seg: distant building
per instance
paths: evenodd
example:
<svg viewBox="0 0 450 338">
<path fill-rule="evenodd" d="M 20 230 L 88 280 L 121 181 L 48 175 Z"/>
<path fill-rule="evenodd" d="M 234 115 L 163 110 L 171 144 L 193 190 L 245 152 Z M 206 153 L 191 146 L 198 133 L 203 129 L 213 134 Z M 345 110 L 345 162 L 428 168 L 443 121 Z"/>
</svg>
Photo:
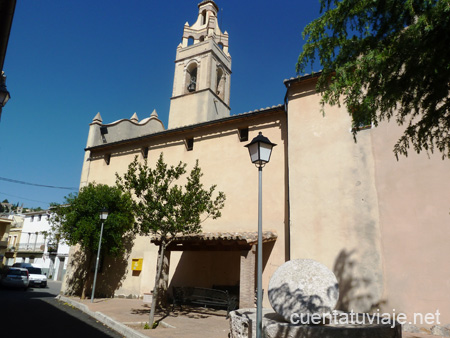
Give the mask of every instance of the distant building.
<svg viewBox="0 0 450 338">
<path fill-rule="evenodd" d="M 6 245 L 6 249 L 4 259 L 3 261 L 4 265 L 11 266 L 15 261 L 17 253 L 18 245 L 20 240 L 23 224 L 23 217 L 12 213 L 5 217 L 10 221 L 9 231 L 5 234 L 5 238 L 7 242 Z"/>
<path fill-rule="evenodd" d="M 205 185 L 217 184 L 217 189 L 225 192 L 227 199 L 220 219 L 205 222 L 201 234 L 181 238 L 170 246 L 166 259 L 170 264 L 167 279 L 169 289 L 173 286 L 226 287 L 239 289 L 240 307 L 254 306 L 257 215 L 257 170 L 251 163 L 245 145 L 261 132 L 275 144 L 271 160 L 263 170 L 263 252 L 264 258 L 263 289 L 267 291 L 270 278 L 276 269 L 287 260 L 302 258 L 316 259 L 334 271 L 340 284 L 339 310 L 367 311 L 372 308 L 413 314 L 440 311 L 442 324 L 450 324 L 450 292 L 448 260 L 450 249 L 448 243 L 449 227 L 450 173 L 448 161 L 416 154 L 396 160 L 391 149 L 402 132 L 395 122 L 381 124 L 376 129 L 370 126 L 359 132 L 357 144 L 353 139 L 349 114 L 343 107 L 325 107 L 326 115 L 321 114 L 320 96 L 315 89 L 317 77 L 309 75 L 285 80 L 286 96 L 280 98 L 281 105 L 230 116 L 229 93 L 231 70 L 228 34 L 222 33 L 217 24 L 217 6 L 212 0 L 200 2 L 197 23 L 184 25 L 182 44 L 178 45 L 168 130 L 164 127 L 155 112 L 140 121 L 137 115 L 112 123 L 104 123 L 99 113 L 90 125 L 81 177 L 81 187 L 93 182 L 114 185 L 116 172 L 121 176 L 135 157 L 153 165 L 162 151 L 166 163 L 175 164 L 181 160 L 192 167 L 198 158 Z M 104 282 L 96 284 L 100 293 L 140 297 L 153 288 L 157 253 L 157 248 L 148 237 L 138 237 L 134 242 L 131 253 L 121 264 L 110 264 L 100 275 Z M 76 266 L 71 268 L 71 263 L 62 289 L 68 292 Z M 141 271 L 132 270 L 132 262 L 139 259 L 143 262 Z M 71 262 L 75 262 L 76 248 L 71 248 Z M 269 306 L 266 296 L 264 305 Z"/>
<path fill-rule="evenodd" d="M 0 204 L 1 214 L 3 215 L 7 215 L 11 213 L 13 209 L 13 205 L 11 203 L 1 202 Z"/>
<path fill-rule="evenodd" d="M 5 265 L 11 266 L 15 263 L 31 263 L 42 268 L 43 272 L 50 278 L 54 280 L 62 280 L 67 266 L 67 262 L 69 246 L 62 241 L 56 241 L 51 235 L 51 225 L 49 221 L 49 210 L 42 210 L 40 211 L 31 212 L 21 215 L 10 215 L 11 223 L 9 233 L 7 240 L 7 248 L 5 256 Z"/>
<path fill-rule="evenodd" d="M 5 258 L 8 247 L 8 236 L 9 234 L 12 221 L 11 219 L 0 217 L 0 270 L 5 264 L 6 259 Z"/>
</svg>

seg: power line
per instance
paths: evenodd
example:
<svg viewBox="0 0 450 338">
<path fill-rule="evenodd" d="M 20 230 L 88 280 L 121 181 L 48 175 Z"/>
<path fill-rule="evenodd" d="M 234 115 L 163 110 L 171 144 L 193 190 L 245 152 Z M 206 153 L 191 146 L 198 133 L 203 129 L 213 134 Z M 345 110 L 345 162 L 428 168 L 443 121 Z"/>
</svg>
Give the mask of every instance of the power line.
<svg viewBox="0 0 450 338">
<path fill-rule="evenodd" d="M 50 205 L 50 202 L 43 201 L 30 199 L 19 196 L 14 195 L 6 193 L 0 191 L 0 195 L 1 194 L 8 196 L 17 198 L 29 201 L 37 202 L 42 203 L 49 205 Z"/>
<path fill-rule="evenodd" d="M 28 185 L 33 186 L 43 187 L 48 188 L 59 189 L 75 191 L 79 191 L 78 190 L 77 188 L 69 187 L 65 187 L 46 185 L 26 182 L 12 179 L 0 177 L 0 181 L 1 180 L 13 183 Z"/>
</svg>

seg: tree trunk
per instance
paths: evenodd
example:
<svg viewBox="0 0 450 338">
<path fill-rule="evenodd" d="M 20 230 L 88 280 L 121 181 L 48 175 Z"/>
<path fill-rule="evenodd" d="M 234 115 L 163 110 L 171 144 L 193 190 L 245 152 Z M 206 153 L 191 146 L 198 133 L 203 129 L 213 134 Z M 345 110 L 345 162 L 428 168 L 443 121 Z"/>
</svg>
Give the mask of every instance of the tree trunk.
<svg viewBox="0 0 450 338">
<path fill-rule="evenodd" d="M 159 248 L 158 254 L 157 267 L 157 271 L 155 279 L 155 283 L 153 291 L 152 299 L 151 310 L 149 318 L 149 323 L 151 327 L 151 328 L 155 328 L 154 323 L 154 319 L 156 307 L 158 300 L 159 286 L 162 274 L 162 270 L 165 250 L 167 244 L 163 240 Z"/>
<path fill-rule="evenodd" d="M 81 299 L 85 299 L 86 297 L 87 290 L 89 286 L 90 277 L 91 273 L 90 273 L 93 255 L 92 254 L 89 250 L 88 252 L 87 255 L 87 263 L 88 261 L 87 268 L 87 272 L 84 281 L 82 289 Z"/>
</svg>

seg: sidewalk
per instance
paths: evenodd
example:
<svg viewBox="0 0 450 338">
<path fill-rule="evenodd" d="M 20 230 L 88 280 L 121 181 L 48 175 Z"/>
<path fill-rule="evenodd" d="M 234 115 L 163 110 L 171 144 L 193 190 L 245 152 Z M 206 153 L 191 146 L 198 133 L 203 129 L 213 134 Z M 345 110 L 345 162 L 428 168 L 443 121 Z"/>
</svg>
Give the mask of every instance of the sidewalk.
<svg viewBox="0 0 450 338">
<path fill-rule="evenodd" d="M 229 329 L 230 327 L 225 310 L 215 310 L 196 307 L 188 307 L 183 306 L 183 312 L 177 306 L 174 311 L 167 316 L 162 317 L 159 313 L 155 316 L 155 320 L 160 320 L 160 325 L 154 330 L 148 329 L 144 329 L 144 325 L 149 322 L 150 305 L 144 303 L 142 299 L 129 299 L 119 298 L 95 299 L 93 303 L 88 299 L 82 300 L 76 297 L 56 296 L 63 302 L 80 309 L 121 334 L 125 337 L 136 338 L 145 338 L 149 337 L 156 338 L 196 338 L 200 337 L 217 338 L 228 338 Z M 444 338 L 444 336 L 431 335 L 426 333 L 411 333 L 403 332 L 402 338 Z"/>
<path fill-rule="evenodd" d="M 58 300 L 80 309 L 121 334 L 125 337 L 148 338 L 146 337 L 159 338 L 169 338 L 182 337 L 191 338 L 204 337 L 207 332 L 208 338 L 228 338 L 229 328 L 229 322 L 226 318 L 226 310 L 215 310 L 196 307 L 183 307 L 183 311 L 180 311 L 178 307 L 167 316 L 162 317 L 160 313 L 155 316 L 155 320 L 161 320 L 159 326 L 155 329 L 143 329 L 144 325 L 149 322 L 150 304 L 145 304 L 142 299 L 127 299 L 119 298 L 95 299 L 93 303 L 88 299 L 82 300 L 76 297 L 57 296 Z"/>
</svg>

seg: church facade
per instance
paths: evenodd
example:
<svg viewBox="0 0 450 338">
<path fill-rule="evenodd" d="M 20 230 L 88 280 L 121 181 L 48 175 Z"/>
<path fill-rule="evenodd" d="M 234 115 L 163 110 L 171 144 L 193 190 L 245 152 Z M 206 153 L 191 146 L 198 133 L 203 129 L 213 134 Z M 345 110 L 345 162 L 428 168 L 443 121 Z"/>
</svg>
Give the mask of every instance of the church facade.
<svg viewBox="0 0 450 338">
<path fill-rule="evenodd" d="M 162 152 L 166 163 L 176 165 L 180 160 L 188 164 L 188 170 L 199 160 L 205 186 L 216 184 L 218 190 L 225 192 L 227 199 L 220 219 L 204 222 L 202 233 L 184 238 L 171 247 L 166 257 L 168 286 L 228 287 L 239 290 L 240 307 L 254 306 L 258 189 L 257 170 L 250 162 L 246 145 L 260 132 L 276 144 L 270 162 L 263 171 L 263 289 L 267 290 L 270 277 L 287 259 L 312 258 L 328 266 L 337 276 L 340 286 L 339 308 L 344 310 L 367 311 L 374 309 L 403 312 L 410 316 L 416 313 L 434 313 L 439 309 L 442 323 L 450 323 L 450 276 L 446 261 L 450 253 L 448 242 L 450 231 L 450 173 L 448 160 L 444 161 L 439 157 L 413 154 L 397 161 L 391 149 L 402 131 L 394 122 L 359 131 L 355 143 L 351 131 L 351 119 L 343 107 L 325 107 L 326 115 L 320 113 L 320 95 L 314 90 L 317 77 L 310 75 L 285 80 L 286 98 L 280 98 L 281 105 L 236 115 L 230 115 L 231 57 L 229 53 L 228 34 L 219 28 L 217 18 L 218 9 L 214 1 L 206 0 L 199 4 L 198 20 L 191 26 L 185 24 L 181 43 L 177 49 L 174 80 L 167 130 L 154 111 L 150 116 L 139 121 L 137 115 L 112 123 L 104 123 L 99 113 L 90 125 L 81 178 L 80 187 L 92 182 L 114 185 L 116 174 L 123 175 L 136 156 L 152 165 Z M 150 237 L 136 237 L 117 284 L 108 287 L 112 294 L 141 297 L 153 289 L 158 248 Z M 70 289 L 71 268 L 70 263 L 62 291 Z M 132 263 L 138 259 L 142 264 L 142 270 L 132 270 Z M 105 284 L 109 276 L 104 272 Z M 270 306 L 266 298 L 263 306 Z M 77 249 L 72 248 L 71 258 Z"/>
</svg>

